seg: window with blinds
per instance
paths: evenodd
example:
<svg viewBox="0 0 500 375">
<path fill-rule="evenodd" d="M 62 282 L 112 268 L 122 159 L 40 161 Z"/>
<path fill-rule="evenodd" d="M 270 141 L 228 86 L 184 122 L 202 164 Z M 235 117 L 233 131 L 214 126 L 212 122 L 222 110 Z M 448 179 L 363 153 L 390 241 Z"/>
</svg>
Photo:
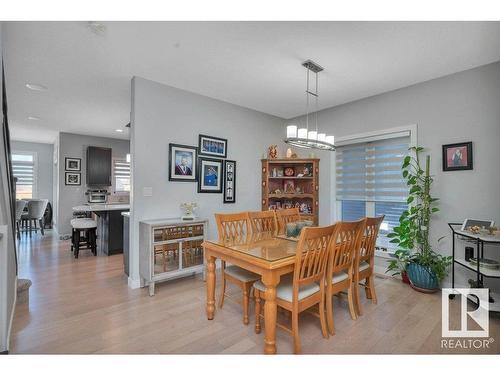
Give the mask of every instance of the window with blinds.
<svg viewBox="0 0 500 375">
<path fill-rule="evenodd" d="M 16 180 L 16 199 L 29 199 L 36 198 L 36 179 L 37 175 L 36 166 L 36 153 L 24 152 L 20 153 L 14 152 L 12 154 L 12 162 L 13 174 Z"/>
<path fill-rule="evenodd" d="M 348 221 L 357 220 L 365 216 L 375 216 L 386 215 L 381 227 L 380 233 L 382 237 L 392 231 L 392 228 L 398 224 L 400 215 L 407 207 L 406 201 L 407 197 L 407 186 L 402 176 L 401 167 L 403 159 L 407 155 L 410 142 L 409 136 L 379 140 L 371 142 L 358 143 L 336 147 L 336 199 L 340 209 L 341 220 Z"/>
<path fill-rule="evenodd" d="M 114 189 L 115 193 L 121 193 L 130 192 L 130 163 L 125 160 L 113 160 L 113 169 Z"/>
<path fill-rule="evenodd" d="M 336 174 L 337 184 L 336 191 L 338 200 L 385 201 L 405 202 L 407 195 L 407 187 L 402 177 L 401 166 L 403 158 L 408 154 L 409 142 L 409 137 L 404 137 L 337 147 L 336 153 Z"/>
</svg>

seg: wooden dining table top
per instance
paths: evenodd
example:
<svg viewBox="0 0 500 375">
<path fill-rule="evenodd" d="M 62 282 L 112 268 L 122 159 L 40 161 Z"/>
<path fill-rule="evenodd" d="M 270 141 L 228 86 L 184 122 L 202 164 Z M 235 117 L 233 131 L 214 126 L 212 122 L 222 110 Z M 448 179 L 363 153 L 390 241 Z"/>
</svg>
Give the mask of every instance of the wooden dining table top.
<svg viewBox="0 0 500 375">
<path fill-rule="evenodd" d="M 237 239 L 210 241 L 205 241 L 205 243 L 215 245 L 218 247 L 227 249 L 240 254 L 243 257 L 252 257 L 256 258 L 262 262 L 274 263 L 277 262 L 282 263 L 283 260 L 290 260 L 293 262 L 297 246 L 297 241 L 276 236 L 273 234 L 264 232 L 256 235 L 250 235 Z"/>
</svg>

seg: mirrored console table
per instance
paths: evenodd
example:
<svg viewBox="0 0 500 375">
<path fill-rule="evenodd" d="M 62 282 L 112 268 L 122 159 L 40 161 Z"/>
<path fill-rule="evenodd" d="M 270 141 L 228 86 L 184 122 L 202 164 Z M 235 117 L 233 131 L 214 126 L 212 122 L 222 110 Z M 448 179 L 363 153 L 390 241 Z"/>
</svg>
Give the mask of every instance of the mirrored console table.
<svg viewBox="0 0 500 375">
<path fill-rule="evenodd" d="M 207 232 L 207 219 L 199 219 L 184 221 L 179 218 L 171 219 L 148 220 L 140 221 L 139 227 L 140 255 L 140 275 L 145 285 L 149 285 L 149 295 L 153 296 L 155 292 L 155 283 L 196 273 L 203 272 L 204 266 L 204 257 L 202 244 Z"/>
</svg>

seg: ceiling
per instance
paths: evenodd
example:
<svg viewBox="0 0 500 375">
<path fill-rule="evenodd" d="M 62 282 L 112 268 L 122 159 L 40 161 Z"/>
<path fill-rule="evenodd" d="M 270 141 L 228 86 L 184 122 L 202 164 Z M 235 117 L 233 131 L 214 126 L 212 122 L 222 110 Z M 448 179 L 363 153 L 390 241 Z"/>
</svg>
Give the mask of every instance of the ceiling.
<svg viewBox="0 0 500 375">
<path fill-rule="evenodd" d="M 130 79 L 135 75 L 287 119 L 305 113 L 305 70 L 300 64 L 310 58 L 326 68 L 320 75 L 320 109 L 352 101 L 500 60 L 500 22 L 103 22 L 105 30 L 94 32 L 87 22 L 4 22 L 3 29 L 9 114 L 13 139 L 51 143 L 59 131 L 127 139 L 128 131 L 123 127 L 129 122 L 130 102 Z M 32 91 L 25 87 L 28 82 L 48 86 L 48 91 Z M 27 120 L 30 115 L 41 120 Z M 123 133 L 116 133 L 117 128 L 125 129 Z"/>
</svg>

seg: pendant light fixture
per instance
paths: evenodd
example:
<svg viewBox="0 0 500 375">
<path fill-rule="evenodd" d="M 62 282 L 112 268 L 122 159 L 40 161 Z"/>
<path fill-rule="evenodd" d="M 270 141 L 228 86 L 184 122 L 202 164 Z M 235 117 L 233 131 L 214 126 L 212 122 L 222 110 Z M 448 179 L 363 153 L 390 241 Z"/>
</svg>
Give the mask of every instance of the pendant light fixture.
<svg viewBox="0 0 500 375">
<path fill-rule="evenodd" d="M 301 64 L 306 68 L 307 72 L 306 77 L 307 81 L 306 86 L 306 110 L 305 127 L 299 127 L 296 125 L 291 124 L 287 126 L 285 142 L 292 145 L 303 148 L 312 148 L 333 151 L 335 150 L 334 141 L 334 136 L 319 132 L 318 127 L 318 100 L 319 96 L 318 91 L 318 73 L 324 70 L 321 66 L 311 60 L 308 60 Z M 312 96 L 315 102 L 314 123 L 310 124 L 310 100 Z M 312 72 L 314 74 L 315 84 L 315 92 L 311 91 L 310 86 L 310 76 Z"/>
</svg>

